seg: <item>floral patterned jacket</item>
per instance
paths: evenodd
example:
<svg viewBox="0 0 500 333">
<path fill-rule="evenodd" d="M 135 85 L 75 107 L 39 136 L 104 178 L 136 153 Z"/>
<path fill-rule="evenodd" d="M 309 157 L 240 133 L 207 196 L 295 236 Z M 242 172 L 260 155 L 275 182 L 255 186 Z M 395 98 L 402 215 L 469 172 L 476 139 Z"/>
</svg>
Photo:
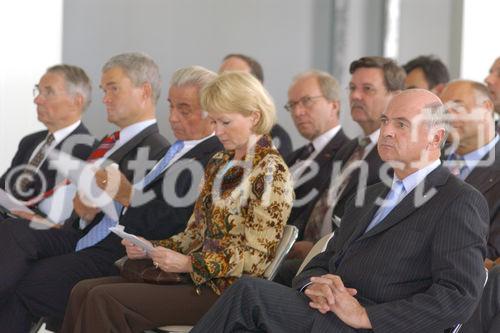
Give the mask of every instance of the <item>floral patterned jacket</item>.
<svg viewBox="0 0 500 333">
<path fill-rule="evenodd" d="M 155 241 L 154 243 L 191 256 L 194 271 L 189 275 L 196 286 L 207 283 L 210 288 L 219 294 L 243 274 L 261 277 L 272 260 L 280 240 L 292 206 L 294 197 L 291 176 L 284 161 L 272 144 L 270 136 L 262 136 L 243 161 L 232 161 L 234 152 L 230 151 L 218 152 L 209 162 L 205 171 L 205 180 L 200 194 L 196 202 L 193 214 L 188 222 L 185 231 L 165 240 Z"/>
</svg>

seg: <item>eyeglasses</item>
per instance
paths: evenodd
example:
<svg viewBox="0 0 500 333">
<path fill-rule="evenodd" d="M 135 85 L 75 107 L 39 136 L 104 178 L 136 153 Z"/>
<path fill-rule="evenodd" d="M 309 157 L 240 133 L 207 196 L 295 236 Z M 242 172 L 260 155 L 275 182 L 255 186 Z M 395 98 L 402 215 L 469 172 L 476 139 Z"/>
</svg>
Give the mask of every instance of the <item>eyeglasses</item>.
<svg viewBox="0 0 500 333">
<path fill-rule="evenodd" d="M 324 96 L 319 95 L 321 96 L 305 96 L 301 98 L 297 101 L 289 101 L 286 105 L 285 103 L 284 107 L 288 112 L 292 112 L 295 108 L 296 106 L 300 104 L 301 105 L 305 108 L 309 108 L 313 106 L 314 104 L 314 100 L 318 98 L 324 98 Z"/>
<path fill-rule="evenodd" d="M 33 93 L 33 97 L 35 98 L 40 95 L 41 96 L 46 99 L 49 99 L 57 96 L 58 94 L 53 90 L 49 88 L 45 89 L 42 91 L 38 85 L 35 85 L 32 92 Z"/>
</svg>

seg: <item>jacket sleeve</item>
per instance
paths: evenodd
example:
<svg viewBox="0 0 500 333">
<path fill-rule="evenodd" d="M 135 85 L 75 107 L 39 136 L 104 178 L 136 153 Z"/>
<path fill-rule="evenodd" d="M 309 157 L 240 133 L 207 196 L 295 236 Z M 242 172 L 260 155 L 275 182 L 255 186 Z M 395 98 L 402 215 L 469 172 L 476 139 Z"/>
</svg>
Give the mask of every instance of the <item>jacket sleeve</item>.
<svg viewBox="0 0 500 333">
<path fill-rule="evenodd" d="M 432 244 L 432 256 L 431 265 L 433 282 L 430 288 L 407 298 L 374 305 L 367 306 L 366 310 L 375 332 L 435 332 L 462 322 L 472 314 L 479 300 L 485 279 L 485 272 L 483 266 L 485 251 L 485 243 L 488 225 L 488 210 L 486 202 L 482 196 L 476 192 L 468 191 L 458 196 L 448 207 L 443 207 L 441 217 L 436 220 L 436 227 Z"/>
</svg>

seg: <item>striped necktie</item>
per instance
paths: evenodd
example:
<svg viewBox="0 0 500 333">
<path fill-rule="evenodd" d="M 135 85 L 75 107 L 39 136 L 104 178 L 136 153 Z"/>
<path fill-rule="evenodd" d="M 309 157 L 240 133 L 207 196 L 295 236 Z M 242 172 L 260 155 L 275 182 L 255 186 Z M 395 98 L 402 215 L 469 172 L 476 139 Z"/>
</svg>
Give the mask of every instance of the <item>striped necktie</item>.
<svg viewBox="0 0 500 333">
<path fill-rule="evenodd" d="M 33 177 L 36 171 L 42 163 L 46 158 L 47 154 L 47 150 L 55 140 L 53 133 L 49 133 L 45 139 L 43 143 L 35 155 L 30 159 L 26 168 L 22 173 L 20 177 L 21 177 L 20 185 L 22 192 L 27 192 L 29 185 L 33 181 Z"/>
</svg>

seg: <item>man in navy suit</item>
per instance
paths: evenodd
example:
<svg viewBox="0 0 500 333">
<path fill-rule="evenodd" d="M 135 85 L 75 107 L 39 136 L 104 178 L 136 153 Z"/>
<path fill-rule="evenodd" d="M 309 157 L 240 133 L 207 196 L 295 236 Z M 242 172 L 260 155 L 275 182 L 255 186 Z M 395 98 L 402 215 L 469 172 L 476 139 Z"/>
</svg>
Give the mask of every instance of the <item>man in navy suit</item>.
<svg viewBox="0 0 500 333">
<path fill-rule="evenodd" d="M 20 141 L 19 146 L 10 166 L 0 178 L 0 188 L 5 190 L 19 200 L 31 201 L 30 205 L 32 209 L 38 209 L 56 223 L 68 218 L 62 214 L 57 214 L 55 206 L 63 205 L 65 200 L 67 205 L 71 205 L 72 194 L 69 198 L 63 195 L 52 199 L 53 188 L 64 179 L 50 166 L 47 157 L 49 152 L 54 149 L 61 150 L 79 159 L 86 159 L 94 148 L 95 140 L 81 120 L 83 113 L 91 102 L 91 83 L 84 70 L 76 66 L 62 64 L 50 67 L 35 86 L 34 91 L 34 102 L 36 106 L 38 120 L 48 129 L 27 135 Z"/>
<path fill-rule="evenodd" d="M 440 332 L 468 318 L 479 300 L 485 275 L 483 265 L 488 221 L 487 204 L 483 196 L 471 186 L 454 177 L 440 163 L 440 148 L 445 137 L 444 110 L 438 97 L 426 90 L 411 88 L 394 97 L 381 118 L 381 131 L 377 146 L 380 156 L 394 168 L 395 177 L 366 188 L 365 205 L 357 206 L 352 200 L 348 202 L 342 223 L 325 251 L 313 258 L 302 273 L 296 277 L 292 289 L 261 279 L 243 278 L 228 289 L 191 332 L 229 332 L 244 331 L 295 332 L 356 332 L 360 330 L 371 330 L 379 332 Z"/>
</svg>

